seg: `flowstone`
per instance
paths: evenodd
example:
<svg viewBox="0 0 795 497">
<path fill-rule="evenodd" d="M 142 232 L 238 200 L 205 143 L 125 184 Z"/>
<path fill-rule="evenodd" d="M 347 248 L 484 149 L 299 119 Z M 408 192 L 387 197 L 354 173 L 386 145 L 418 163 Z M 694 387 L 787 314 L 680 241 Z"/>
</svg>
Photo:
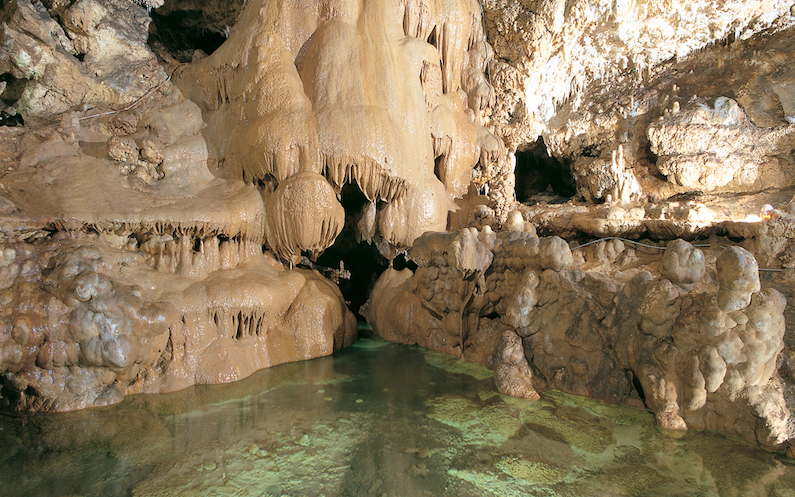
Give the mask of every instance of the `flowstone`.
<svg viewBox="0 0 795 497">
<path fill-rule="evenodd" d="M 4 90 L 10 83 L 18 99 L 3 91 L 3 112 L 15 114 L 26 127 L 1 127 L 3 280 L 7 301 L 2 337 L 3 399 L 17 409 L 66 410 L 116 402 L 128 393 L 171 391 L 191 384 L 233 381 L 265 366 L 327 354 L 354 341 L 356 324 L 338 288 L 314 272 L 294 269 L 305 254 L 314 260 L 336 241 L 347 218 L 340 199 L 343 186 L 352 183 L 366 198 L 358 236 L 390 258 L 407 248 L 426 231 L 444 230 L 455 200 L 479 188 L 488 189 L 498 218 L 510 203 L 510 163 L 501 141 L 487 128 L 494 94 L 486 72 L 494 53 L 486 41 L 478 2 L 308 2 L 254 1 L 202 22 L 225 22 L 228 40 L 208 56 L 198 48 L 191 54 L 169 54 L 161 31 L 148 46 L 152 9 L 179 10 L 178 3 L 83 0 L 70 3 L 15 0 L 2 4 L 0 62 Z"/>
<path fill-rule="evenodd" d="M 177 72 L 178 84 L 189 97 L 200 104 L 209 126 L 205 132 L 211 144 L 210 160 L 228 174 L 250 182 L 262 183 L 274 198 L 268 202 L 315 205 L 320 210 L 332 212 L 341 208 L 333 195 L 315 195 L 323 178 L 338 195 L 346 183 L 355 183 L 369 202 L 364 209 L 358 238 L 375 244 L 388 259 L 410 246 L 425 231 L 444 231 L 454 198 L 462 198 L 473 181 L 479 185 L 494 183 L 511 171 L 502 143 L 485 127 L 494 92 L 484 74 L 494 53 L 485 40 L 479 5 L 469 0 L 446 3 L 417 1 L 357 1 L 340 3 L 310 2 L 300 5 L 284 2 L 255 1 L 246 6 L 228 40 L 206 60 Z M 335 222 L 317 219 L 318 226 L 309 228 L 305 212 L 277 207 L 279 219 L 267 218 L 268 244 L 281 256 L 298 262 L 301 250 L 321 251 L 333 244 Z M 294 181 L 288 198 L 284 182 L 298 175 L 316 174 L 314 183 Z"/>
<path fill-rule="evenodd" d="M 262 251 L 265 210 L 261 195 L 249 184 L 213 177 L 206 168 L 206 144 L 199 133 L 202 123 L 198 109 L 172 88 L 156 109 L 137 116 L 123 134 L 129 145 L 125 154 L 114 154 L 107 144 L 118 136 L 118 115 L 87 128 L 79 117 L 68 114 L 58 127 L 40 128 L 39 135 L 5 134 L 5 146 L 18 152 L 16 166 L 3 177 L 7 207 L 2 215 L 4 322 L 2 345 L 3 398 L 16 409 L 61 411 L 119 402 L 126 394 L 173 391 L 193 384 L 235 381 L 263 367 L 325 355 L 354 341 L 356 324 L 337 287 L 314 272 L 286 270 L 276 258 Z M 120 172 L 119 163 L 132 163 L 156 171 L 158 179 L 145 183 L 139 175 Z M 148 153 L 156 139 L 158 155 Z"/>
<path fill-rule="evenodd" d="M 256 0 L 223 4 L 177 0 L 10 0 L 0 5 L 0 396 L 13 409 L 67 410 L 116 402 L 129 393 L 172 391 L 192 384 L 234 381 L 270 365 L 325 355 L 355 340 L 356 323 L 336 285 L 298 264 L 311 264 L 336 242 L 338 252 L 366 242 L 391 261 L 361 312 L 383 337 L 465 357 L 492 368 L 500 392 L 532 399 L 552 389 L 652 409 L 663 428 L 716 428 L 792 453 L 795 338 L 785 330 L 786 298 L 795 277 L 795 220 L 792 191 L 777 189 L 795 186 L 795 74 L 791 67 L 795 13 L 789 0 L 701 2 L 453 0 Z M 170 45 L 179 28 L 160 23 L 171 15 L 214 34 L 220 47 Z M 531 475 L 546 467 L 529 457 L 505 454 L 498 465 L 503 474 Z M 674 240 L 668 248 L 613 239 L 575 246 L 568 239 L 647 236 L 653 240 Z M 539 189 L 522 193 L 536 205 L 516 204 L 515 184 Z M 626 476 L 654 483 L 656 476 L 638 468 Z M 759 264 L 780 274 L 759 277 Z M 409 270 L 396 265 L 400 254 L 407 255 Z M 688 243 L 700 236 L 710 248 Z"/>
</svg>

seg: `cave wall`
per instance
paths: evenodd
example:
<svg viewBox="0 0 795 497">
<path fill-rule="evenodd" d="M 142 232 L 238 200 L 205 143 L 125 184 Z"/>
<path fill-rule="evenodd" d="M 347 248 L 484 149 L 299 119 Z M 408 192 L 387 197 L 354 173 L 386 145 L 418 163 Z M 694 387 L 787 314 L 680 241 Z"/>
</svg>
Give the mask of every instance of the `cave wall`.
<svg viewBox="0 0 795 497">
<path fill-rule="evenodd" d="M 771 449 L 788 451 L 792 434 L 792 353 L 785 351 L 785 296 L 775 288 L 761 288 L 757 261 L 749 251 L 736 246 L 705 245 L 704 251 L 681 239 L 657 246 L 636 245 L 615 239 L 572 248 L 559 237 L 537 237 L 531 226 L 495 233 L 489 229 L 423 235 L 408 253 L 419 267 L 414 271 L 388 269 L 378 280 L 365 315 L 381 336 L 393 341 L 424 346 L 486 365 L 493 370 L 498 389 L 505 394 L 532 399 L 551 389 L 652 410 L 660 426 L 667 429 L 715 429 L 753 440 Z"/>
<path fill-rule="evenodd" d="M 340 217 L 328 217 L 341 209 L 333 194 L 317 195 L 314 187 L 339 194 L 345 183 L 356 183 L 370 203 L 363 208 L 361 238 L 376 244 L 388 259 L 408 247 L 423 232 L 445 230 L 453 199 L 463 197 L 471 184 L 484 185 L 506 174 L 509 166 L 502 144 L 485 126 L 494 93 L 484 74 L 493 54 L 486 41 L 477 2 L 356 2 L 253 2 L 247 6 L 226 43 L 206 59 L 177 73 L 178 85 L 201 106 L 209 126 L 206 131 L 219 172 L 251 182 L 264 182 L 270 208 L 266 228 L 269 244 L 280 257 L 298 260 L 301 251 L 319 252 L 331 245 L 341 229 Z M 303 206 L 302 198 L 311 198 L 312 211 L 282 209 L 279 201 Z M 306 225 L 309 218 L 317 218 L 316 226 Z"/>
<path fill-rule="evenodd" d="M 489 41 L 496 52 L 487 72 L 497 95 L 490 122 L 511 155 L 536 147 L 539 136 L 549 157 L 569 166 L 567 181 L 575 183 L 576 194 L 568 201 L 543 192 L 498 221 L 486 204 L 474 204 L 466 229 L 441 237 L 424 235 L 408 253 L 419 269 L 385 272 L 373 292 L 366 316 L 382 336 L 403 343 L 416 343 L 486 364 L 495 369 L 495 379 L 505 393 L 532 398 L 550 388 L 653 409 L 661 426 L 674 429 L 709 428 L 733 433 L 792 454 L 792 347 L 795 342 L 785 298 L 791 298 L 792 265 L 793 131 L 791 112 L 792 2 L 724 2 L 720 4 L 629 2 L 487 2 L 483 4 Z M 706 272 L 685 282 L 665 265 L 700 252 L 684 242 L 656 243 L 681 237 L 705 246 Z M 562 255 L 575 249 L 572 263 L 557 268 L 548 255 L 550 239 L 536 234 L 570 239 L 558 248 Z M 640 248 L 615 240 L 581 248 L 578 241 L 615 236 L 650 239 L 654 249 Z M 748 286 L 746 298 L 738 308 L 726 303 L 732 285 Z M 768 324 L 748 319 L 757 312 L 751 302 L 767 307 Z M 758 295 L 760 274 L 771 287 Z M 735 280 L 726 274 L 748 274 Z M 765 271 L 756 272 L 757 259 Z"/>
</svg>

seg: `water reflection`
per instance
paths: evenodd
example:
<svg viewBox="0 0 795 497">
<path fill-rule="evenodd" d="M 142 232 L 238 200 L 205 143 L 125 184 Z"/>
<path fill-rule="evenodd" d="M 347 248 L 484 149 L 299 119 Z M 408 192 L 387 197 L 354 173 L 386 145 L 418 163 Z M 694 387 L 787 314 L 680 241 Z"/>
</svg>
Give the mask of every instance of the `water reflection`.
<svg viewBox="0 0 795 497">
<path fill-rule="evenodd" d="M 266 370 L 236 384 L 198 387 L 167 395 L 133 397 L 118 406 L 65 414 L 0 417 L 0 487 L 5 496 L 129 495 L 140 496 L 284 495 L 297 496 L 473 496 L 752 495 L 795 496 L 795 465 L 744 441 L 713 433 L 664 434 L 653 425 L 653 416 L 645 411 L 606 405 L 555 392 L 534 403 L 498 395 L 487 370 L 443 355 L 366 338 L 352 347 L 330 357 Z"/>
</svg>

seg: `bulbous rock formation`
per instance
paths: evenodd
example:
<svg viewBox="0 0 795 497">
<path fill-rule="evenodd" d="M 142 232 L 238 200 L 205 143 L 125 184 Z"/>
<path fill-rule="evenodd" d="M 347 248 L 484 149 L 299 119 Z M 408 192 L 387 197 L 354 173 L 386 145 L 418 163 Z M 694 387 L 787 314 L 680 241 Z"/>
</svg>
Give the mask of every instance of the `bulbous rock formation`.
<svg viewBox="0 0 795 497">
<path fill-rule="evenodd" d="M 411 246 L 424 232 L 444 230 L 454 200 L 474 188 L 506 183 L 510 165 L 501 141 L 486 128 L 494 94 L 485 72 L 494 54 L 485 39 L 479 4 L 466 0 L 449 3 L 415 1 L 290 3 L 261 1 L 247 3 L 225 43 L 208 58 L 194 53 L 196 63 L 167 69 L 146 43 L 151 21 L 148 10 L 164 3 L 86 0 L 71 3 L 16 0 L 3 5 L 0 69 L 22 94 L 9 108 L 31 128 L 1 129 L 3 158 L 11 165 L 4 173 L 3 238 L 8 255 L 7 289 L 30 285 L 31 293 L 18 296 L 6 319 L 21 324 L 9 336 L 3 395 L 15 408 L 66 410 L 119 401 L 126 393 L 168 391 L 196 383 L 232 381 L 265 366 L 326 354 L 351 342 L 355 333 L 353 320 L 338 290 L 311 273 L 286 270 L 280 261 L 296 264 L 304 252 L 314 258 L 334 243 L 346 220 L 340 197 L 343 186 L 353 182 L 370 203 L 360 236 L 389 257 Z M 24 298 L 48 299 L 60 321 L 25 327 Z M 511 191 L 493 187 L 503 200 L 512 199 Z M 40 260 L 34 272 L 18 268 Z M 64 264 L 80 268 L 61 273 Z"/>
<path fill-rule="evenodd" d="M 324 355 L 354 341 L 355 322 L 336 287 L 315 273 L 288 270 L 261 249 L 268 217 L 260 193 L 249 184 L 213 177 L 206 168 L 206 144 L 199 133 L 203 125 L 198 109 L 172 88 L 157 108 L 125 120 L 117 114 L 88 128 L 75 115 L 67 115 L 57 127 L 39 128 L 43 139 L 12 133 L 3 135 L 5 149 L 16 153 L 16 168 L 4 176 L 6 207 L 2 216 L 3 249 L 2 288 L 5 300 L 0 368 L 4 373 L 2 396 L 18 410 L 69 410 L 118 402 L 128 393 L 171 391 L 198 383 L 229 382 L 267 366 Z M 119 164 L 130 164 L 155 170 L 159 179 L 143 187 L 139 176 L 121 170 Z M 113 137 L 124 135 L 123 152 L 113 152 Z M 120 122 L 133 123 L 122 128 L 115 125 Z"/>
<path fill-rule="evenodd" d="M 613 402 L 646 407 L 654 411 L 660 426 L 673 429 L 717 429 L 757 441 L 770 448 L 783 449 L 795 435 L 781 377 L 777 374 L 777 358 L 783 349 L 785 297 L 774 289 L 760 290 L 757 262 L 749 251 L 732 245 L 709 263 L 717 279 L 705 279 L 706 258 L 701 250 L 682 240 L 670 242 L 662 257 L 637 256 L 622 244 L 614 244 L 614 262 L 622 253 L 630 270 L 618 281 L 575 261 L 569 246 L 558 237 L 541 238 L 521 232 L 478 233 L 464 230 L 457 235 L 425 234 L 410 253 L 418 266 L 416 272 L 385 272 L 373 293 L 366 313 L 375 330 L 389 339 L 458 354 L 494 368 L 496 385 L 505 393 L 530 398 L 550 388 Z M 450 252 L 454 246 L 466 246 L 480 263 L 467 270 L 468 264 Z M 655 278 L 645 267 L 661 266 L 662 276 Z"/>
<path fill-rule="evenodd" d="M 338 289 L 317 275 L 307 272 L 287 271 L 270 266 L 261 254 L 251 251 L 248 262 L 225 269 L 210 270 L 203 279 L 151 268 L 141 252 L 110 248 L 100 239 L 63 240 L 42 244 L 4 244 L 2 295 L 7 304 L 3 312 L 4 330 L 0 353 L 0 368 L 4 372 L 3 397 L 17 409 L 65 411 L 119 402 L 126 394 L 174 391 L 194 384 L 226 382 L 241 379 L 259 369 L 290 361 L 312 358 L 351 343 L 356 329 L 351 316 L 343 306 Z"/>
<path fill-rule="evenodd" d="M 661 275 L 675 284 L 689 290 L 695 284 L 703 278 L 706 268 L 704 255 L 702 251 L 681 239 L 677 239 L 669 242 L 661 261 L 660 270 Z M 724 273 L 719 270 L 719 274 Z"/>
<path fill-rule="evenodd" d="M 52 10 L 20 0 L 2 6 L 3 40 L 0 62 L 25 89 L 15 107 L 27 127 L 0 127 L 0 154 L 4 160 L 0 243 L 3 255 L 0 288 L 4 301 L 0 340 L 1 395 L 3 404 L 15 409 L 64 411 L 119 402 L 126 394 L 172 391 L 196 384 L 235 381 L 267 366 L 325 355 L 355 340 L 356 324 L 338 288 L 315 272 L 287 268 L 262 247 L 270 237 L 293 250 L 319 251 L 339 233 L 344 217 L 334 191 L 322 176 L 308 172 L 295 175 L 270 192 L 234 179 L 215 176 L 207 168 L 210 149 L 203 133 L 207 125 L 200 109 L 172 84 L 146 44 L 147 10 L 129 2 L 81 0 L 65 7 L 55 2 Z M 314 199 L 301 210 L 291 203 L 297 190 Z M 138 73 L 151 65 L 154 82 Z M 36 64 L 36 78 L 22 70 Z"/>
<path fill-rule="evenodd" d="M 266 198 L 266 216 L 265 237 L 274 248 L 276 254 L 284 259 L 298 262 L 295 258 L 300 259 L 301 251 L 308 251 L 315 256 L 329 246 L 341 231 L 345 216 L 344 211 L 330 185 L 320 175 L 309 172 L 303 172 L 294 175 L 279 184 L 275 191 Z"/>
<path fill-rule="evenodd" d="M 311 2 L 300 6 L 280 1 L 255 1 L 246 7 L 225 44 L 204 61 L 179 73 L 180 86 L 196 101 L 202 103 L 208 124 L 207 132 L 222 170 L 248 181 L 263 181 L 276 185 L 299 173 L 322 174 L 338 193 L 346 182 L 356 183 L 368 201 L 386 203 L 376 214 L 375 231 L 365 237 L 382 239 L 385 256 L 410 246 L 422 232 L 445 230 L 452 199 L 466 194 L 474 169 L 479 172 L 481 185 L 493 180 L 507 166 L 503 144 L 484 127 L 486 113 L 494 98 L 484 72 L 493 54 L 483 32 L 479 5 L 469 0 L 443 2 L 419 0 L 355 2 Z M 299 253 L 280 236 L 268 236 L 268 244 L 283 257 Z M 318 243 L 313 250 L 321 251 L 332 244 L 335 237 L 315 234 Z"/>
</svg>

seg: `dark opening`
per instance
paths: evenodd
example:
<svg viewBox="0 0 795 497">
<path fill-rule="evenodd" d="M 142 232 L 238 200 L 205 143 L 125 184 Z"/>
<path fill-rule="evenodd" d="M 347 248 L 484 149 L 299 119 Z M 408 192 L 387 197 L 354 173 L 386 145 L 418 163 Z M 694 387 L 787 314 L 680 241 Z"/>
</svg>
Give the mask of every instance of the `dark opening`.
<svg viewBox="0 0 795 497">
<path fill-rule="evenodd" d="M 235 336 L 235 339 L 239 340 L 243 338 L 244 334 L 244 321 L 242 312 L 240 312 L 237 317 L 237 328 Z"/>
<path fill-rule="evenodd" d="M 0 76 L 0 125 L 5 126 L 22 126 L 24 123 L 22 117 L 13 106 L 19 101 L 26 87 L 28 80 L 13 77 L 10 73 L 5 73 Z"/>
<path fill-rule="evenodd" d="M 24 126 L 24 121 L 21 115 L 12 110 L 13 111 L 4 110 L 0 110 L 0 126 Z"/>
<path fill-rule="evenodd" d="M 646 138 L 639 149 L 642 151 L 641 160 L 646 166 L 649 174 L 650 174 L 662 181 L 667 181 L 667 178 L 661 173 L 657 167 L 658 156 L 651 151 L 651 144 Z"/>
<path fill-rule="evenodd" d="M 581 155 L 584 157 L 589 157 L 596 158 L 600 157 L 601 153 L 601 149 L 595 144 L 591 144 L 583 148 Z"/>
<path fill-rule="evenodd" d="M 434 173 L 437 178 L 438 179 L 443 182 L 444 182 L 444 178 L 442 176 L 442 172 L 443 162 L 445 159 L 445 155 L 441 155 L 435 159 Z"/>
<path fill-rule="evenodd" d="M 414 272 L 417 270 L 417 264 L 412 261 L 407 259 L 405 253 L 401 251 L 393 260 L 393 268 L 398 271 L 400 271 L 407 268 Z"/>
<path fill-rule="evenodd" d="M 576 194 L 576 185 L 570 169 L 569 160 L 560 160 L 549 156 L 543 138 L 539 137 L 537 141 L 522 150 L 517 150 L 515 175 L 516 181 L 516 197 L 518 201 L 525 203 L 562 203 L 567 201 Z"/>
<path fill-rule="evenodd" d="M 152 21 L 149 28 L 149 38 L 148 42 L 153 49 L 162 56 L 162 49 L 180 63 L 193 61 L 196 51 L 200 50 L 208 55 L 214 52 L 226 39 L 225 27 L 220 26 L 200 10 L 175 10 L 163 15 L 155 11 L 151 12 Z"/>
<path fill-rule="evenodd" d="M 27 386 L 24 391 L 20 391 L 12 385 L 14 385 L 13 381 L 9 381 L 7 382 L 4 376 L 0 376 L 0 409 L 5 413 L 9 413 L 14 411 L 14 407 L 21 406 L 25 395 L 35 396 L 35 391 L 32 386 Z"/>
<path fill-rule="evenodd" d="M 357 214 L 369 202 L 356 184 L 347 183 L 343 186 L 340 201 L 346 213 L 346 218 L 344 227 L 334 244 L 325 251 L 316 261 L 316 265 L 334 269 L 339 268 L 341 260 L 346 270 L 350 271 L 352 277 L 348 280 L 341 279 L 338 285 L 351 311 L 357 315 L 357 319 L 364 320 L 359 313 L 360 307 L 366 302 L 378 278 L 388 266 L 388 261 L 380 254 L 375 246 L 364 241 L 357 243 L 355 227 Z"/>
<path fill-rule="evenodd" d="M 637 376 L 631 371 L 627 371 L 627 373 L 630 377 L 632 382 L 633 389 L 637 392 L 639 399 L 645 403 L 645 395 L 641 384 Z"/>
<path fill-rule="evenodd" d="M 434 27 L 429 35 L 427 42 L 428 44 L 432 45 L 438 49 L 437 42 L 437 40 L 436 27 Z"/>
</svg>

